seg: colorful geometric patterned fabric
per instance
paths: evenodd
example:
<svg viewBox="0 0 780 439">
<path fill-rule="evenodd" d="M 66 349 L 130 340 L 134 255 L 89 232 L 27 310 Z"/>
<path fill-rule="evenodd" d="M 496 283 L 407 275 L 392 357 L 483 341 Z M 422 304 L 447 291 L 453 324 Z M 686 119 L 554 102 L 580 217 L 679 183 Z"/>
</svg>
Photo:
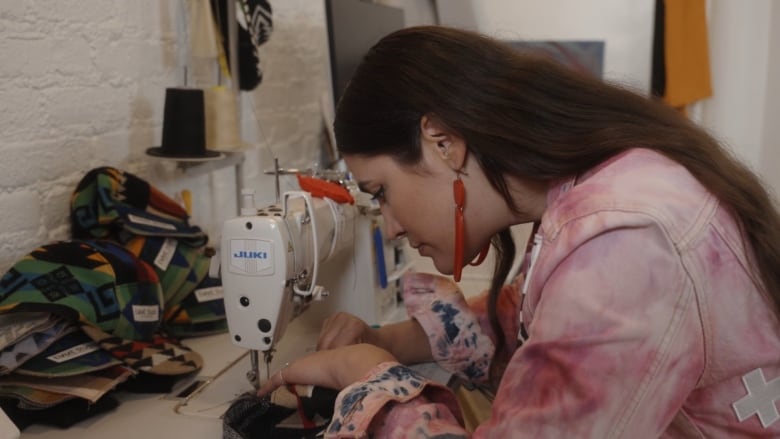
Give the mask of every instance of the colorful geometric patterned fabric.
<svg viewBox="0 0 780 439">
<path fill-rule="evenodd" d="M 219 333 L 227 330 L 224 309 L 221 301 L 200 306 L 196 299 L 188 300 L 197 308 L 182 314 L 183 308 L 181 304 L 191 296 L 196 287 L 204 281 L 209 270 L 210 260 L 202 247 L 207 241 L 207 237 L 199 228 L 189 225 L 187 213 L 179 204 L 136 176 L 113 168 L 105 167 L 93 169 L 83 178 L 74 193 L 71 202 L 72 233 L 77 237 L 101 237 L 117 242 L 129 250 L 133 255 L 147 263 L 157 273 L 163 295 L 163 323 L 177 317 L 177 322 L 170 321 L 164 328 L 169 335 L 180 336 L 189 336 Z M 191 321 L 190 316 L 202 317 L 197 322 Z"/>
<path fill-rule="evenodd" d="M 170 238 L 136 236 L 125 244 L 125 248 L 152 267 L 159 278 L 165 300 L 164 308 L 166 312 L 191 293 L 199 281 L 203 280 L 208 271 L 209 259 L 203 255 L 202 249 L 193 248 L 187 245 L 179 244 L 177 240 Z"/>
<path fill-rule="evenodd" d="M 173 340 L 156 335 L 148 342 L 125 340 L 108 334 L 93 326 L 85 325 L 82 328 L 87 335 L 94 340 L 104 349 L 133 369 L 158 375 L 185 375 L 199 370 L 203 364 L 203 360 L 201 356 Z"/>
<path fill-rule="evenodd" d="M 164 298 L 164 309 L 169 309 L 173 304 L 173 299 L 187 282 L 197 258 L 202 255 L 202 250 L 185 245 L 180 245 L 177 240 L 170 238 L 137 236 L 130 239 L 124 246 L 137 257 L 151 266 L 159 277 Z M 193 285 L 186 294 L 192 291 Z"/>
<path fill-rule="evenodd" d="M 18 261 L 0 280 L 0 313 L 11 311 L 41 311 L 57 313 L 72 319 L 92 324 L 116 336 L 131 339 L 149 339 L 159 328 L 162 311 L 162 294 L 157 276 L 153 269 L 120 246 L 106 241 L 74 241 L 58 242 L 40 247 Z"/>
<path fill-rule="evenodd" d="M 208 275 L 210 263 L 210 258 L 203 255 L 197 255 L 183 283 L 178 290 L 173 293 L 166 305 L 166 312 L 164 316 L 164 320 L 168 320 L 172 314 L 168 311 L 174 309 L 180 305 L 186 298 L 192 294 L 195 289 Z"/>
<path fill-rule="evenodd" d="M 120 360 L 112 356 L 108 351 L 104 350 L 93 340 L 77 327 L 76 329 L 57 340 L 42 352 L 27 361 L 15 370 L 16 374 L 45 377 L 70 376 L 91 372 L 122 364 Z"/>
<path fill-rule="evenodd" d="M 177 337 L 189 337 L 215 334 L 225 332 L 227 326 L 220 278 L 210 278 L 208 274 L 211 257 L 205 256 L 203 250 L 177 244 L 176 240 L 168 238 L 137 236 L 124 245 L 130 251 L 153 267 L 160 278 L 164 297 L 163 328 L 167 334 Z"/>
<path fill-rule="evenodd" d="M 163 298 L 157 275 L 154 270 L 123 247 L 110 241 L 74 241 L 59 242 L 38 248 L 17 262 L 0 280 L 0 313 L 42 311 L 63 315 L 73 321 L 79 320 L 84 333 L 115 357 L 134 369 L 161 375 L 187 374 L 202 368 L 202 358 L 197 354 L 157 334 L 162 318 Z M 57 372 L 67 370 L 69 366 L 61 366 Z M 86 357 L 81 360 L 92 360 L 97 357 Z"/>
<path fill-rule="evenodd" d="M 116 284 L 115 291 L 121 311 L 116 326 L 112 332 L 113 335 L 134 340 L 147 340 L 160 329 L 161 315 L 164 308 L 163 302 L 164 298 L 157 274 L 151 266 L 136 257 L 125 248 L 110 241 L 86 241 L 90 245 L 99 250 L 110 261 L 116 276 Z"/>
<path fill-rule="evenodd" d="M 71 221 L 73 237 L 83 239 L 109 239 L 122 243 L 137 235 L 170 237 L 175 238 L 193 247 L 202 247 L 207 241 L 207 236 L 199 227 L 188 224 L 189 217 L 186 211 L 176 202 L 147 182 L 132 174 L 109 167 L 100 167 L 89 171 L 78 184 L 71 198 Z"/>
<path fill-rule="evenodd" d="M 179 305 L 171 309 L 166 309 L 163 325 L 167 333 L 179 337 L 188 337 L 210 335 L 227 331 L 227 325 L 221 279 L 206 276 L 190 295 L 186 297 Z"/>
</svg>

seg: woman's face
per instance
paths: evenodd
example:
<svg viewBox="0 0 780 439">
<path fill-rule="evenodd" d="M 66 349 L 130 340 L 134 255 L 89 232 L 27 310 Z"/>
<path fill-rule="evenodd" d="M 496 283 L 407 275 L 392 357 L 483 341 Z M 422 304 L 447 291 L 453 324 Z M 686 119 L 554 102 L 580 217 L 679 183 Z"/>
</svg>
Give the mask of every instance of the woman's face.
<svg viewBox="0 0 780 439">
<path fill-rule="evenodd" d="M 440 160 L 436 160 L 429 148 L 423 148 L 423 158 L 419 164 L 411 166 L 401 166 L 389 156 L 370 157 L 355 155 L 348 155 L 343 158 L 362 190 L 375 196 L 379 203 L 384 222 L 384 233 L 389 239 L 399 238 L 405 235 L 413 248 L 417 249 L 420 255 L 432 258 L 435 266 L 440 272 L 448 274 L 453 271 L 454 221 L 454 203 L 452 191 L 452 182 L 456 174 Z"/>
<path fill-rule="evenodd" d="M 455 235 L 455 202 L 453 192 L 453 182 L 457 177 L 462 180 L 465 190 L 463 266 L 477 256 L 495 234 L 515 224 L 539 219 L 545 207 L 546 187 L 542 184 L 533 184 L 514 178 L 505 179 L 514 202 L 522 212 L 514 212 L 503 197 L 493 186 L 475 159 L 469 157 L 469 151 L 463 139 L 450 132 L 433 118 L 426 115 L 421 118 L 420 135 L 421 158 L 415 165 L 401 165 L 388 155 L 371 157 L 359 155 L 345 155 L 344 160 L 363 191 L 374 195 L 379 202 L 384 221 L 384 233 L 391 239 L 406 236 L 411 246 L 423 256 L 430 257 L 438 271 L 445 274 L 453 274 Z"/>
</svg>

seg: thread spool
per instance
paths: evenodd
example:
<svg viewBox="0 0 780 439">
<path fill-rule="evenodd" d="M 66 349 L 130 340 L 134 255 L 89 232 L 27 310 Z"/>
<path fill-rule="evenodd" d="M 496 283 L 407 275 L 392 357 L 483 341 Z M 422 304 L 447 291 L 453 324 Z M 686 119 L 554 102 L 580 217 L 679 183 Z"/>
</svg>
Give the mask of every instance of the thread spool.
<svg viewBox="0 0 780 439">
<path fill-rule="evenodd" d="M 205 89 L 206 149 L 223 151 L 234 150 L 241 148 L 243 144 L 240 138 L 236 94 L 229 88 L 222 86 L 217 86 Z"/>
<path fill-rule="evenodd" d="M 190 0 L 189 5 L 191 13 L 190 40 L 190 49 L 192 57 L 201 58 L 207 58 L 215 60 L 219 54 L 218 41 L 214 18 L 212 14 L 211 6 L 209 0 Z"/>
<path fill-rule="evenodd" d="M 147 155 L 184 160 L 198 160 L 219 158 L 222 154 L 217 151 L 206 149 L 205 110 L 205 93 L 202 89 L 182 88 L 166 88 L 161 146 L 146 149 Z"/>
</svg>

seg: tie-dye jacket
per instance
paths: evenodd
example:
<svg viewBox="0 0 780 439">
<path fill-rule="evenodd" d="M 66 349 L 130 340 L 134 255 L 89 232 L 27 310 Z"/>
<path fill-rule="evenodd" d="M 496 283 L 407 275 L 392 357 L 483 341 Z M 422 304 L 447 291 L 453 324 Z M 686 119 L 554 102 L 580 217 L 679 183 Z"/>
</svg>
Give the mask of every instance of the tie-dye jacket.
<svg viewBox="0 0 780 439">
<path fill-rule="evenodd" d="M 510 335 L 509 351 L 495 354 L 507 364 L 492 368 L 494 376 L 504 369 L 490 418 L 473 432 L 474 437 L 522 438 L 705 437 L 709 438 L 780 437 L 777 405 L 780 401 L 780 324 L 770 300 L 759 292 L 750 280 L 752 263 L 744 251 L 739 229 L 727 211 L 681 166 L 652 151 L 637 149 L 618 156 L 576 179 L 552 186 L 525 276 L 503 290 L 500 307 L 503 330 Z M 334 419 L 328 430 L 329 437 L 446 438 L 467 437 L 453 393 L 396 363 L 383 363 L 339 394 Z M 469 308 L 454 284 L 442 277 L 414 273 L 404 279 L 406 306 L 427 332 L 434 355 L 442 366 L 473 380 L 486 380 L 494 352 L 483 304 Z"/>
</svg>

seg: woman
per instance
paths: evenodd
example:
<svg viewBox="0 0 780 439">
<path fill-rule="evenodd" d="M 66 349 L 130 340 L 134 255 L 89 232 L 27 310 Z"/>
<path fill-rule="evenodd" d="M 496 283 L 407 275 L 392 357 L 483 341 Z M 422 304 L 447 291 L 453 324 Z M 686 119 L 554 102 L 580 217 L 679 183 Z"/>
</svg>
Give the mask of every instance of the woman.
<svg viewBox="0 0 780 439">
<path fill-rule="evenodd" d="M 378 42 L 364 59 L 338 105 L 335 126 L 338 148 L 357 181 L 380 202 L 387 233 L 392 237 L 404 236 L 444 274 L 458 275 L 491 241 L 498 255 L 495 273 L 485 304 L 466 305 L 454 284 L 433 275 L 412 274 L 405 279 L 404 298 L 412 320 L 373 331 L 352 316 L 338 315 L 327 322 L 320 336 L 320 350 L 280 371 L 260 390 L 261 395 L 285 383 L 317 384 L 341 390 L 328 433 L 334 436 L 425 437 L 466 437 L 452 393 L 401 365 L 434 359 L 463 378 L 498 384 L 490 418 L 473 432 L 475 437 L 751 437 L 780 435 L 776 402 L 780 397 L 780 217 L 758 179 L 699 128 L 666 106 L 545 60 L 521 54 L 485 36 L 441 27 L 416 27 L 395 32 Z M 534 240 L 521 274 L 509 286 L 502 286 L 516 253 L 508 228 L 527 221 L 535 224 Z"/>
</svg>

